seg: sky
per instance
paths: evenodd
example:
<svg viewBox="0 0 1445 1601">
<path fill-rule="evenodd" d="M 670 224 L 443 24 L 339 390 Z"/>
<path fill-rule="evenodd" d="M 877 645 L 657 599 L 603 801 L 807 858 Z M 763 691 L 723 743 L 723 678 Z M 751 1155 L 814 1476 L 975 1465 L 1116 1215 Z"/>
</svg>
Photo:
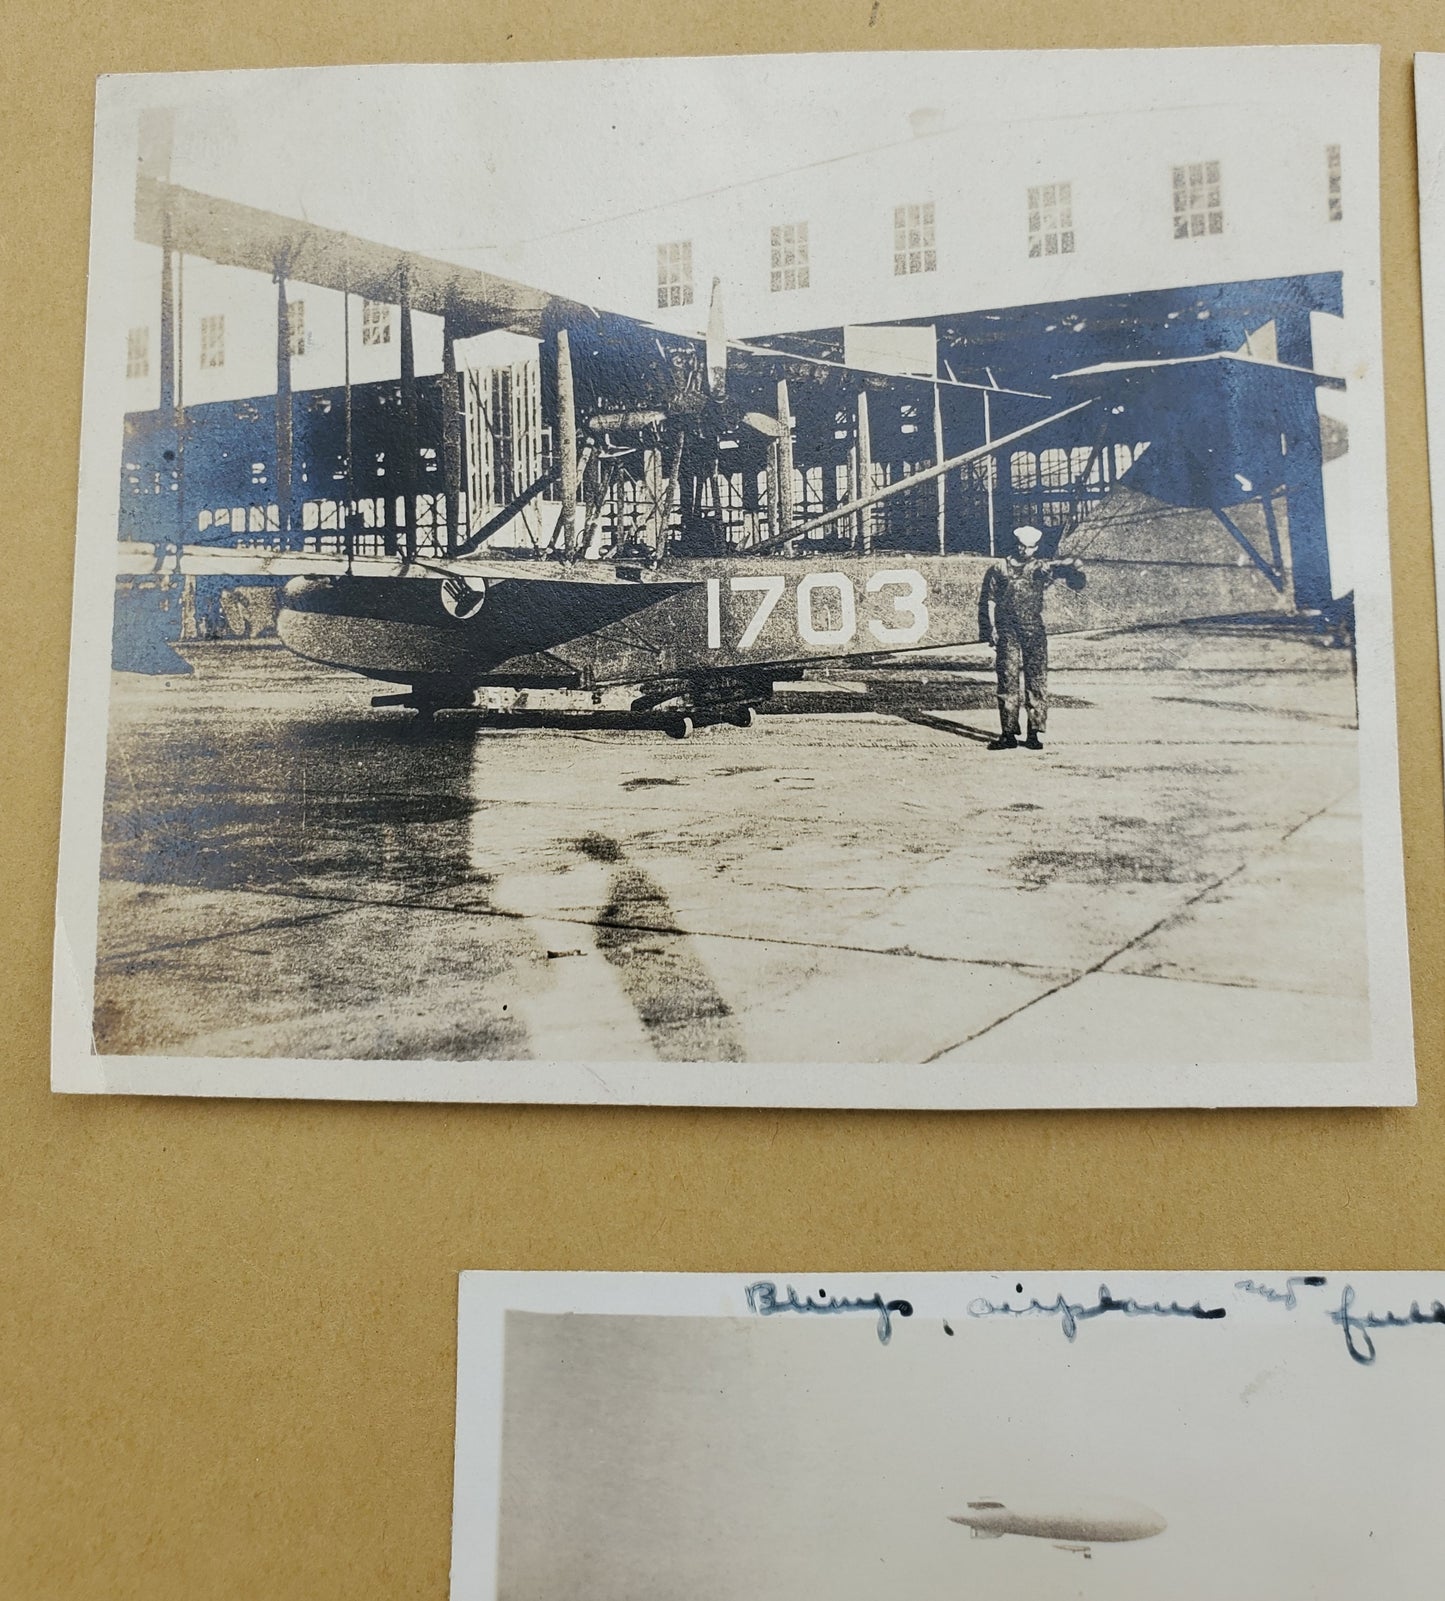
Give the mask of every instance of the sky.
<svg viewBox="0 0 1445 1601">
<path fill-rule="evenodd" d="M 1395 1335 L 1373 1368 L 1355 1366 L 1328 1321 L 1224 1324 L 1116 1319 L 1082 1326 L 1072 1346 L 1053 1321 L 1003 1323 L 956 1319 L 952 1338 L 937 1320 L 899 1322 L 886 1349 L 867 1318 L 769 1320 L 507 1315 L 499 1592 L 504 1601 L 682 1601 L 781 1601 L 785 1597 L 968 1597 L 1276 1597 L 1416 1593 L 1444 1555 L 1434 1451 L 1444 1419 L 1434 1330 Z M 1169 1520 L 1163 1535 L 1134 1544 L 1097 1545 L 1089 1561 L 1036 1539 L 977 1540 L 947 1517 L 977 1498 L 1043 1497 L 1067 1505 L 1081 1494 L 1122 1496 L 1155 1508 Z"/>
<path fill-rule="evenodd" d="M 784 171 L 913 138 L 915 113 L 970 162 L 999 121 L 1068 119 L 1156 106 L 1221 105 L 1267 95 L 1288 119 L 1291 105 L 1326 104 L 1347 71 L 1347 55 L 1317 56 L 1308 72 L 1282 73 L 1277 51 L 1222 52 L 897 53 L 461 66 L 408 66 L 142 76 L 110 81 L 106 135 L 123 136 L 143 107 L 169 107 L 176 113 L 173 178 L 178 182 L 425 252 L 487 264 L 487 256 L 540 236 L 562 239 L 579 226 Z M 1216 70 L 1201 75 L 1200 60 L 1210 56 Z"/>
</svg>

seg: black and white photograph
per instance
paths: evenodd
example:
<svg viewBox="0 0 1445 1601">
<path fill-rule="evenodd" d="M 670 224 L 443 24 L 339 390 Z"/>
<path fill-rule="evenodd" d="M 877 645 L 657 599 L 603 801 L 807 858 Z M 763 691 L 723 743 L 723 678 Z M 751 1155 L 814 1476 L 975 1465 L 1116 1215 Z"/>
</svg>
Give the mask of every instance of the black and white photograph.
<svg viewBox="0 0 1445 1601">
<path fill-rule="evenodd" d="M 547 1601 L 584 1592 L 600 1601 L 817 1595 L 988 1596 L 999 1600 L 1306 1597 L 1432 1594 L 1445 1550 L 1438 1505 L 1438 1441 L 1445 1422 L 1445 1282 L 1438 1274 L 1124 1273 L 789 1276 L 462 1274 L 451 1601 Z"/>
<path fill-rule="evenodd" d="M 1445 592 L 1445 54 L 1422 52 L 1415 56 L 1414 86 L 1417 135 L 1422 305 L 1427 387 L 1426 403 L 1437 598 Z M 1438 629 L 1442 675 L 1445 686 L 1445 632 Z"/>
<path fill-rule="evenodd" d="M 339 1098 L 898 1106 L 1411 1104 L 1415 1092 L 1400 837 L 1380 346 L 1377 52 L 1361 46 L 1111 52 L 908 53 L 312 69 L 106 77 L 98 91 L 73 646 L 55 971 L 52 1084 L 67 1091 Z"/>
</svg>

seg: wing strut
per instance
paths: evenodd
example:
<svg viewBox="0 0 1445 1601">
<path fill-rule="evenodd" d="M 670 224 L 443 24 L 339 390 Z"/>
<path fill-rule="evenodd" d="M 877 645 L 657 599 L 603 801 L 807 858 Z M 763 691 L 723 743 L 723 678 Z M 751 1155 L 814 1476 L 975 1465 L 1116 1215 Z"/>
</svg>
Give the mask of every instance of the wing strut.
<svg viewBox="0 0 1445 1601">
<path fill-rule="evenodd" d="M 1277 592 L 1283 593 L 1285 588 L 1283 573 L 1264 558 L 1249 539 L 1223 509 L 1214 506 L 1213 511 L 1216 518 L 1235 540 L 1255 567 L 1268 579 Z M 1273 510 L 1268 504 L 1268 494 L 1263 498 L 1266 506 L 1266 521 L 1273 541 L 1277 542 L 1277 533 L 1274 525 Z"/>
<path fill-rule="evenodd" d="M 576 552 L 577 535 L 576 520 L 580 473 L 578 461 L 573 376 L 568 330 L 561 328 L 557 335 L 557 363 L 556 386 L 559 431 L 558 446 L 561 480 L 561 501 L 560 528 L 564 558 L 570 560 Z"/>
<path fill-rule="evenodd" d="M 1068 407 L 970 450 L 909 475 L 889 485 L 850 501 L 790 530 L 785 530 L 757 547 L 750 554 L 765 553 L 906 491 L 989 454 L 1087 408 L 1096 402 L 1090 399 Z"/>
<path fill-rule="evenodd" d="M 508 524 L 558 479 L 561 465 L 554 465 L 531 484 L 518 496 L 504 506 L 485 523 L 473 535 L 449 553 L 454 557 L 463 557 L 473 553 L 490 538 Z"/>
</svg>

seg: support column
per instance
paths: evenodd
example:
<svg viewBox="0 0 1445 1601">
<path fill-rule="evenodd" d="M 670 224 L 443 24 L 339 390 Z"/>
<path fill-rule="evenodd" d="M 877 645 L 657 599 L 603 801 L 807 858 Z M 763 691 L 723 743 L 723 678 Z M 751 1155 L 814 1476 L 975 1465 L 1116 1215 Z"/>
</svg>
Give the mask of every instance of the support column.
<svg viewBox="0 0 1445 1601">
<path fill-rule="evenodd" d="M 990 557 L 997 555 L 997 530 L 995 481 L 1000 471 L 1000 461 L 997 455 L 991 453 L 984 458 L 987 501 L 988 549 Z M 991 409 L 989 392 L 985 390 L 982 397 L 983 411 L 984 443 L 989 445 L 992 441 Z"/>
<path fill-rule="evenodd" d="M 409 280 L 407 269 L 403 267 L 400 276 L 400 376 L 402 411 L 400 481 L 400 492 L 403 498 L 403 547 L 407 561 L 415 560 L 417 553 L 417 522 L 416 509 L 419 418 Z"/>
<path fill-rule="evenodd" d="M 577 533 L 578 470 L 573 375 L 568 331 L 564 328 L 557 332 L 557 375 L 558 445 L 561 479 L 561 541 L 565 559 L 572 560 L 576 553 Z"/>
<path fill-rule="evenodd" d="M 274 277 L 277 291 L 275 427 L 276 487 L 279 529 L 282 546 L 289 545 L 293 526 L 293 423 L 290 330 L 286 275 L 283 261 L 279 259 L 275 262 Z"/>
<path fill-rule="evenodd" d="M 766 518 L 767 536 L 770 541 L 776 539 L 780 533 L 780 442 L 775 438 L 768 445 L 766 472 Z"/>
<path fill-rule="evenodd" d="M 873 460 L 871 446 L 871 430 L 867 391 L 859 391 L 856 406 L 856 431 L 857 493 L 860 497 L 871 493 L 874 486 Z M 872 551 L 873 529 L 873 514 L 871 508 L 865 508 L 856 514 L 855 538 L 860 554 L 868 554 Z"/>
<path fill-rule="evenodd" d="M 361 520 L 357 500 L 354 465 L 353 404 L 351 365 L 350 290 L 348 274 L 343 286 L 343 378 L 344 402 L 345 504 L 343 522 L 345 533 L 345 547 L 349 571 L 355 555 L 356 537 Z"/>
<path fill-rule="evenodd" d="M 946 538 L 947 474 L 940 474 L 937 479 L 937 549 L 940 556 L 946 555 Z M 945 461 L 944 437 L 941 401 L 941 388 L 935 383 L 933 390 L 933 424 L 935 455 L 935 465 Z"/>
<path fill-rule="evenodd" d="M 779 435 L 777 441 L 777 500 L 779 531 L 786 534 L 794 524 L 793 483 L 793 454 L 792 421 L 786 380 L 779 380 L 777 390 Z"/>
<path fill-rule="evenodd" d="M 448 554 L 454 553 L 460 540 L 460 487 L 462 467 L 462 397 L 454 350 L 455 329 L 453 316 L 448 312 L 443 322 L 442 443 L 442 466 L 444 485 L 446 530 L 445 547 Z"/>
<path fill-rule="evenodd" d="M 176 391 L 176 327 L 174 265 L 171 216 L 168 209 L 164 214 L 161 269 L 159 343 L 158 359 L 160 384 L 159 409 L 164 413 L 170 413 L 172 423 L 177 402 Z"/>
</svg>

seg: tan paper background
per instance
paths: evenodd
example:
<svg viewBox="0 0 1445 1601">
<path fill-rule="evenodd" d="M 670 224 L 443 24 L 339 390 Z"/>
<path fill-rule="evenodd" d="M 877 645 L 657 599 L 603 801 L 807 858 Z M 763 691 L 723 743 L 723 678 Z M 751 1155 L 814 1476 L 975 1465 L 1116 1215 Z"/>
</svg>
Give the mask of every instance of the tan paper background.
<svg viewBox="0 0 1445 1601">
<path fill-rule="evenodd" d="M 0 629 L 6 759 L 0 775 L 0 1023 L 0 1596 L 295 1599 L 446 1595 L 457 1270 L 461 1268 L 646 1269 L 1335 1266 L 1445 1269 L 1445 1166 L 1441 757 L 1421 358 L 1411 52 L 1445 48 L 1445 14 L 1430 0 L 1384 4 L 1219 0 L 1154 12 L 1105 0 L 1018 0 L 1000 8 L 911 0 L 736 0 L 713 11 L 685 4 L 264 0 L 240 4 L 4 3 L 0 15 L 0 268 L 3 272 Z M 93 78 L 100 72 L 337 63 L 807 50 L 1330 42 L 1383 43 L 1384 283 L 1392 541 L 1420 1105 L 1416 1111 L 1000 1114 L 812 1113 L 285 1104 L 52 1097 L 47 1087 L 51 917 L 58 828 L 84 310 Z"/>
</svg>

